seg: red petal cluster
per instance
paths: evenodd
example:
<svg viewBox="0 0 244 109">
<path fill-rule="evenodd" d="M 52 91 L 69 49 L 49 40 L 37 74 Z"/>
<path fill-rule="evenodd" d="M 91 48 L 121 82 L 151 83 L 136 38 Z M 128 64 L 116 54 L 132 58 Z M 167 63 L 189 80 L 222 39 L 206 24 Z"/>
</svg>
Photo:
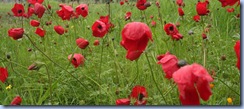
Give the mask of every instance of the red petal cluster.
<svg viewBox="0 0 244 109">
<path fill-rule="evenodd" d="M 20 96 L 16 96 L 12 101 L 10 105 L 20 105 L 22 101 L 21 97 Z"/>
<path fill-rule="evenodd" d="M 88 14 L 88 8 L 87 4 L 81 4 L 77 6 L 76 9 L 76 13 L 77 15 L 81 15 L 82 17 L 86 17 Z"/>
<path fill-rule="evenodd" d="M 169 23 L 165 25 L 164 28 L 165 31 L 167 35 L 170 35 L 173 40 L 178 40 L 183 38 L 183 37 L 179 32 L 177 28 L 174 24 L 170 23 Z"/>
<path fill-rule="evenodd" d="M 13 29 L 9 29 L 8 32 L 8 36 L 13 38 L 15 40 L 22 38 L 24 33 L 24 29 L 22 28 L 11 28 Z"/>
<path fill-rule="evenodd" d="M 196 4 L 196 8 L 197 14 L 201 16 L 208 15 L 208 14 L 210 11 L 208 9 L 208 4 L 209 4 L 208 0 L 207 0 L 203 2 L 200 2 L 200 1 Z"/>
<path fill-rule="evenodd" d="M 240 48 L 240 40 L 236 41 L 234 48 L 236 54 L 237 60 L 237 61 L 236 65 L 239 70 L 240 70 L 240 65 L 241 59 L 240 61 L 241 56 L 240 58 L 240 51 L 241 53 Z"/>
<path fill-rule="evenodd" d="M 102 38 L 102 37 L 106 36 L 105 35 L 109 30 L 112 24 L 111 23 L 109 20 L 109 15 L 105 16 L 101 16 L 100 19 L 95 21 L 92 26 L 92 32 L 93 36 Z"/>
<path fill-rule="evenodd" d="M 72 54 L 69 55 L 68 58 L 70 61 L 72 57 L 72 61 L 71 60 L 72 65 L 76 68 L 79 66 L 84 64 L 85 59 L 83 55 L 81 54 L 76 53 L 72 56 Z"/>
<path fill-rule="evenodd" d="M 73 12 L 73 8 L 70 6 L 64 4 L 60 4 L 61 8 L 61 9 L 55 12 L 59 15 L 58 16 L 62 18 L 62 20 L 70 20 L 71 16 L 72 18 Z"/>
<path fill-rule="evenodd" d="M 3 84 L 6 80 L 8 76 L 8 72 L 6 68 L 4 68 L 0 67 L 0 82 L 1 80 Z"/>
</svg>

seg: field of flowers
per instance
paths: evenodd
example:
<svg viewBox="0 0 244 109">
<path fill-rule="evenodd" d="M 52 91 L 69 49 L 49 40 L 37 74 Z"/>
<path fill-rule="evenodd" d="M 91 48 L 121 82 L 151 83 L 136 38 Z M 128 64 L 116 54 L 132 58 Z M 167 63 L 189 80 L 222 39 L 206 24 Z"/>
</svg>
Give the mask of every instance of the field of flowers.
<svg viewBox="0 0 244 109">
<path fill-rule="evenodd" d="M 54 0 L 25 0 L 22 2 L 0 2 L 0 104 L 7 105 L 240 105 L 241 98 L 240 83 L 240 0 L 235 0 L 122 0 L 118 1 L 108 0 L 104 3 L 85 0 L 85 1 L 61 3 Z"/>
</svg>

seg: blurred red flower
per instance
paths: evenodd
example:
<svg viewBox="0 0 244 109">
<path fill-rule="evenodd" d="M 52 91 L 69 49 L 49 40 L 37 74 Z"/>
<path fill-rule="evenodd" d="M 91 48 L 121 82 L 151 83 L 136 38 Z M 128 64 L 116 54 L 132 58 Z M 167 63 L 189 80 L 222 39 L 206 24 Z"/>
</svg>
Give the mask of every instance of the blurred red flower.
<svg viewBox="0 0 244 109">
<path fill-rule="evenodd" d="M 10 10 L 13 12 L 14 16 L 19 17 L 23 16 L 25 12 L 24 7 L 22 4 L 15 3 L 14 7 Z"/>
<path fill-rule="evenodd" d="M 95 40 L 93 44 L 94 46 L 98 46 L 100 43 L 100 41 L 99 40 Z"/>
<path fill-rule="evenodd" d="M 116 105 L 130 105 L 130 99 L 126 98 L 122 99 L 117 99 L 116 101 Z"/>
<path fill-rule="evenodd" d="M 12 101 L 10 105 L 20 105 L 22 101 L 21 97 L 20 96 L 16 96 Z"/>
<path fill-rule="evenodd" d="M 173 74 L 173 78 L 174 82 L 178 85 L 178 88 L 180 95 L 179 97 L 182 104 L 183 105 L 200 105 L 199 95 L 204 101 L 207 101 L 212 94 L 211 89 L 209 84 L 214 80 L 212 78 L 204 67 L 198 64 L 195 63 L 191 65 L 187 65 L 182 67 Z"/>
<path fill-rule="evenodd" d="M 73 8 L 70 6 L 62 4 L 61 5 L 60 3 L 61 9 L 55 12 L 59 15 L 58 16 L 62 18 L 62 20 L 70 20 L 70 19 L 72 16 L 73 12 Z"/>
<path fill-rule="evenodd" d="M 143 52 L 145 50 L 149 39 L 152 41 L 153 41 L 152 37 L 152 33 L 150 29 L 145 23 L 137 22 L 133 22 L 126 24 L 123 29 L 121 35 L 122 33 L 122 41 L 120 43 L 127 51 L 127 53 L 126 58 L 132 61 L 138 59 Z"/>
<path fill-rule="evenodd" d="M 69 60 L 71 60 L 71 59 L 72 57 L 72 61 L 71 61 L 72 65 L 76 68 L 79 66 L 84 64 L 85 59 L 83 55 L 82 54 L 77 54 L 76 52 L 73 56 L 73 58 L 71 53 L 68 57 Z"/>
<path fill-rule="evenodd" d="M 143 10 L 147 9 L 147 5 L 146 7 L 145 5 L 147 1 L 148 0 L 137 0 L 136 6 L 139 10 Z"/>
<path fill-rule="evenodd" d="M 234 12 L 234 8 L 227 8 L 227 12 L 231 13 Z"/>
<path fill-rule="evenodd" d="M 41 37 L 44 37 L 45 35 L 45 30 L 43 30 L 43 29 L 38 27 L 38 29 L 37 27 L 35 33 Z"/>
<path fill-rule="evenodd" d="M 50 4 L 48 4 L 48 9 L 51 10 L 51 8 L 52 8 Z"/>
<path fill-rule="evenodd" d="M 165 31 L 167 35 L 170 35 L 173 40 L 178 40 L 183 38 L 183 37 L 179 32 L 177 28 L 174 24 L 170 23 L 169 23 L 165 25 L 164 28 Z"/>
<path fill-rule="evenodd" d="M 7 68 L 4 68 L 0 67 L 0 82 L 1 80 L 3 84 L 6 80 L 8 76 L 8 73 Z"/>
<path fill-rule="evenodd" d="M 211 11 L 208 10 L 208 6 L 209 2 L 207 0 L 203 2 L 198 1 L 198 3 L 196 5 L 196 10 L 199 16 L 200 14 L 200 16 L 209 15 L 207 14 Z"/>
<path fill-rule="evenodd" d="M 132 12 L 131 14 L 131 12 L 127 12 L 125 16 L 125 19 L 126 21 L 130 19 L 131 17 Z"/>
<path fill-rule="evenodd" d="M 27 16 L 27 18 L 31 17 L 34 13 L 34 8 L 32 7 L 28 7 Z"/>
<path fill-rule="evenodd" d="M 89 44 L 89 42 L 85 39 L 81 38 L 77 38 L 76 41 L 77 46 L 82 49 L 85 49 Z"/>
<path fill-rule="evenodd" d="M 89 11 L 88 12 L 88 8 L 87 4 L 81 4 L 76 7 L 76 12 L 77 14 L 83 16 L 81 17 L 86 17 L 87 16 Z"/>
<path fill-rule="evenodd" d="M 238 2 L 238 4 L 240 4 L 240 0 L 218 0 L 220 3 L 221 1 L 222 7 L 231 6 L 232 6 Z"/>
<path fill-rule="evenodd" d="M 44 0 L 28 0 L 28 3 L 35 5 L 33 4 L 38 3 L 42 4 Z"/>
<path fill-rule="evenodd" d="M 120 4 L 121 6 L 124 5 L 124 1 L 120 1 Z"/>
<path fill-rule="evenodd" d="M 193 20 L 197 22 L 201 21 L 200 20 L 200 16 L 199 15 L 195 15 L 194 17 L 193 15 Z"/>
<path fill-rule="evenodd" d="M 180 6 L 178 9 L 179 16 L 184 16 L 184 12 L 182 8 Z"/>
<path fill-rule="evenodd" d="M 237 61 L 236 65 L 239 70 L 240 70 L 240 65 L 241 59 L 240 61 L 241 56 L 240 58 L 240 51 L 241 53 L 240 48 L 240 40 L 236 41 L 234 48 L 236 54 L 237 60 Z"/>
<path fill-rule="evenodd" d="M 203 39 L 207 39 L 207 35 L 204 33 L 202 33 L 202 37 Z"/>
<path fill-rule="evenodd" d="M 106 36 L 105 35 L 109 30 L 112 24 L 111 23 L 109 20 L 109 16 L 108 15 L 106 16 L 100 16 L 100 19 L 95 21 L 92 26 L 92 32 L 93 36 L 102 38 L 102 37 Z"/>
<path fill-rule="evenodd" d="M 156 23 L 153 19 L 151 22 L 151 26 L 154 27 L 156 26 Z"/>
<path fill-rule="evenodd" d="M 36 20 L 31 20 L 30 23 L 30 25 L 34 27 L 38 27 L 40 24 L 40 22 Z"/>
<path fill-rule="evenodd" d="M 184 4 L 183 0 L 176 0 L 176 4 L 179 6 L 183 6 Z"/>
<path fill-rule="evenodd" d="M 137 85 L 135 86 L 134 86 L 130 95 L 130 98 L 132 98 L 136 99 L 136 103 L 135 101 L 134 105 L 146 105 L 147 101 L 147 100 L 143 99 L 148 97 L 148 95 L 146 89 L 144 86 Z"/>
<path fill-rule="evenodd" d="M 176 56 L 171 54 L 168 52 L 165 53 L 165 54 L 157 56 L 158 62 L 156 63 L 161 64 L 162 68 L 166 75 L 165 74 L 165 78 L 170 79 L 172 78 L 173 73 L 179 69 L 181 68 L 178 66 L 178 60 Z"/>
<path fill-rule="evenodd" d="M 39 17 L 37 18 L 41 18 L 43 15 L 45 11 L 45 7 L 41 4 L 39 3 L 35 3 L 34 8 L 34 13 Z"/>
<path fill-rule="evenodd" d="M 54 25 L 54 30 L 60 35 L 64 34 L 65 31 L 63 27 L 59 25 L 55 26 Z"/>
<path fill-rule="evenodd" d="M 12 37 L 15 41 L 16 40 L 22 38 L 24 33 L 24 29 L 22 28 L 12 28 L 8 30 L 8 36 Z"/>
</svg>

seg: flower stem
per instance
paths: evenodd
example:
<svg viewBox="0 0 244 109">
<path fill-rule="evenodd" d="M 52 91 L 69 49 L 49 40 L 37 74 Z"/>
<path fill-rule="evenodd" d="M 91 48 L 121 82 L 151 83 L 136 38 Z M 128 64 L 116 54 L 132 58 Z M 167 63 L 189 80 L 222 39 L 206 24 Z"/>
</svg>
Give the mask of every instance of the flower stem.
<svg viewBox="0 0 244 109">
<path fill-rule="evenodd" d="M 239 97 L 240 95 L 240 94 L 234 90 L 229 86 L 222 80 L 218 78 L 217 79 L 227 87 L 232 91 L 238 95 Z"/>
<path fill-rule="evenodd" d="M 157 83 L 153 72 L 152 67 L 149 60 L 147 53 L 145 53 L 146 58 L 150 69 L 153 80 L 155 84 L 163 99 L 166 104 L 167 104 L 167 102 L 164 96 L 159 87 Z"/>
<path fill-rule="evenodd" d="M 49 97 L 50 95 L 51 106 L 53 104 L 52 99 L 52 83 L 50 73 L 48 72 L 48 68 L 46 64 L 43 65 L 45 66 L 48 77 L 50 90 Z"/>
<path fill-rule="evenodd" d="M 104 46 L 103 48 L 104 43 L 104 39 L 102 39 L 102 41 L 101 48 L 102 46 L 101 50 L 100 61 L 99 74 L 98 80 L 101 82 L 101 78 L 102 68 L 103 54 L 103 52 Z M 101 87 L 99 87 L 99 94 L 100 92 L 99 96 L 100 100 L 99 98 L 99 102 L 100 104 L 101 96 Z"/>
<path fill-rule="evenodd" d="M 58 64 L 48 56 L 39 48 L 38 48 L 28 35 L 29 34 L 25 34 L 30 41 L 33 46 L 39 51 L 50 61 L 60 68 L 66 72 L 72 77 L 78 81 L 83 87 L 84 88 L 87 90 L 88 90 L 86 86 L 85 88 L 85 85 L 77 78 L 73 75 L 67 70 L 63 67 Z"/>
</svg>

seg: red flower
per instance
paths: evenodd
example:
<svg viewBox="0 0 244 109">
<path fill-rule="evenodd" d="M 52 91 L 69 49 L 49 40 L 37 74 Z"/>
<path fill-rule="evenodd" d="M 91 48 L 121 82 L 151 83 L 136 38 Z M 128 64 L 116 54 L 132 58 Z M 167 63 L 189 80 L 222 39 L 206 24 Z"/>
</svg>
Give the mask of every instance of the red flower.
<svg viewBox="0 0 244 109">
<path fill-rule="evenodd" d="M 180 6 L 178 9 L 179 16 L 184 16 L 184 12 L 182 8 Z"/>
<path fill-rule="evenodd" d="M 79 48 L 84 49 L 89 45 L 89 42 L 85 39 L 81 38 L 77 38 L 79 39 L 76 39 L 76 43 Z"/>
<path fill-rule="evenodd" d="M 44 0 L 28 0 L 28 3 L 35 5 L 33 4 L 38 3 L 42 4 Z"/>
<path fill-rule="evenodd" d="M 22 38 L 24 33 L 24 29 L 22 28 L 11 28 L 13 29 L 9 29 L 8 32 L 8 36 L 12 37 L 15 41 L 16 40 Z"/>
<path fill-rule="evenodd" d="M 58 16 L 62 18 L 62 20 L 70 20 L 71 17 L 73 13 L 73 8 L 67 5 L 61 4 L 63 5 L 60 4 L 62 8 L 59 10 L 55 12 L 59 15 Z"/>
<path fill-rule="evenodd" d="M 6 68 L 4 68 L 0 67 L 0 82 L 1 80 L 3 84 L 6 80 L 8 76 L 8 72 Z"/>
<path fill-rule="evenodd" d="M 95 40 L 93 44 L 93 45 L 97 46 L 101 43 L 100 42 L 99 40 Z"/>
<path fill-rule="evenodd" d="M 76 12 L 77 14 L 83 16 L 81 17 L 86 17 L 88 14 L 88 8 L 87 4 L 81 4 L 76 7 Z"/>
<path fill-rule="evenodd" d="M 241 63 L 240 56 L 240 51 L 241 53 L 240 48 L 240 40 L 236 41 L 234 48 L 236 54 L 237 60 L 237 61 L 236 65 L 239 70 L 240 70 L 240 61 Z"/>
<path fill-rule="evenodd" d="M 31 20 L 30 22 L 31 26 L 36 27 L 38 27 L 40 24 L 40 22 L 36 20 Z"/>
<path fill-rule="evenodd" d="M 177 28 L 174 24 L 170 23 L 169 23 L 165 25 L 164 28 L 165 31 L 167 35 L 170 35 L 173 40 L 178 40 L 183 38 L 183 36 L 179 33 Z"/>
<path fill-rule="evenodd" d="M 146 6 L 145 5 L 147 1 L 148 0 L 137 0 L 136 7 L 140 10 L 144 10 L 148 7 Z"/>
<path fill-rule="evenodd" d="M 54 30 L 60 35 L 64 34 L 64 30 L 65 31 L 63 27 L 59 25 L 55 26 L 54 25 Z"/>
<path fill-rule="evenodd" d="M 227 8 L 227 12 L 231 13 L 234 12 L 234 8 Z"/>
<path fill-rule="evenodd" d="M 52 5 L 48 4 L 48 9 L 51 10 L 51 6 Z"/>
<path fill-rule="evenodd" d="M 135 101 L 134 105 L 146 105 L 147 102 L 148 101 L 143 99 L 148 97 L 148 95 L 145 87 L 138 85 L 137 86 L 133 86 L 135 87 L 132 89 L 131 95 L 130 93 L 130 98 L 132 98 L 136 99 L 136 103 Z"/>
<path fill-rule="evenodd" d="M 124 1 L 120 1 L 120 5 L 123 5 L 124 3 Z"/>
<path fill-rule="evenodd" d="M 21 97 L 20 96 L 16 96 L 12 101 L 10 105 L 20 105 L 22 101 Z"/>
<path fill-rule="evenodd" d="M 126 21 L 130 19 L 131 17 L 132 12 L 131 14 L 131 12 L 127 12 L 125 16 L 125 19 Z"/>
<path fill-rule="evenodd" d="M 179 91 L 180 93 L 180 97 L 179 97 L 182 104 L 183 105 L 199 105 L 200 103 L 199 96 L 205 101 L 207 101 L 212 94 L 211 89 L 209 85 L 209 83 L 213 81 L 212 77 L 210 76 L 205 68 L 198 64 L 195 63 L 191 65 L 187 65 L 182 67 L 173 74 L 173 77 L 174 81 L 178 86 Z"/>
<path fill-rule="evenodd" d="M 222 6 L 223 7 L 228 6 L 232 6 L 238 2 L 239 5 L 240 1 L 241 0 L 218 0 L 221 2 Z"/>
<path fill-rule="evenodd" d="M 176 4 L 179 6 L 183 6 L 184 4 L 183 0 L 176 0 Z"/>
<path fill-rule="evenodd" d="M 156 5 L 159 9 L 160 8 L 160 4 L 159 1 L 156 1 Z"/>
<path fill-rule="evenodd" d="M 76 54 L 76 52 L 73 56 L 73 58 L 71 53 L 68 57 L 68 58 L 70 61 L 72 57 L 72 61 L 71 62 L 76 69 L 77 67 L 84 64 L 85 59 L 83 55 L 81 54 Z"/>
<path fill-rule="evenodd" d="M 208 15 L 209 12 L 211 12 L 207 9 L 208 7 L 209 2 L 208 1 L 202 2 L 199 1 L 196 6 L 196 10 L 198 14 L 198 15 L 203 16 L 204 15 Z"/>
<path fill-rule="evenodd" d="M 38 29 L 37 27 L 35 33 L 41 37 L 44 37 L 45 35 L 45 30 L 43 30 L 43 29 L 38 27 Z"/>
<path fill-rule="evenodd" d="M 122 31 L 122 41 L 120 43 L 127 51 L 127 53 L 126 58 L 132 61 L 135 60 L 140 57 L 141 53 L 142 54 L 146 47 L 149 39 L 153 41 L 152 36 L 151 30 L 150 29 L 146 24 L 139 22 L 132 22 L 125 25 Z"/>
<path fill-rule="evenodd" d="M 10 10 L 13 12 L 14 16 L 18 17 L 23 16 L 25 12 L 24 7 L 22 4 L 15 3 L 14 7 Z"/>
<path fill-rule="evenodd" d="M 172 78 L 173 73 L 179 69 L 180 67 L 178 65 L 178 60 L 176 56 L 171 54 L 168 52 L 164 53 L 166 54 L 160 55 L 157 57 L 158 61 L 159 62 L 157 63 L 162 65 L 162 68 L 166 75 L 165 74 L 165 78 L 170 79 Z"/>
<path fill-rule="evenodd" d="M 207 35 L 204 33 L 202 33 L 202 38 L 205 39 L 207 38 Z"/>
<path fill-rule="evenodd" d="M 156 22 L 153 20 L 152 19 L 151 26 L 154 27 L 156 26 Z"/>
<path fill-rule="evenodd" d="M 34 13 L 34 8 L 32 7 L 28 7 L 27 18 L 31 17 Z"/>
<path fill-rule="evenodd" d="M 201 21 L 200 20 L 200 16 L 199 15 L 195 15 L 194 17 L 193 15 L 193 20 L 197 22 Z"/>
<path fill-rule="evenodd" d="M 35 3 L 34 8 L 34 13 L 39 17 L 37 18 L 41 18 L 43 15 L 45 11 L 45 9 L 43 5 L 39 3 Z"/>
<path fill-rule="evenodd" d="M 116 105 L 130 105 L 130 99 L 126 98 L 122 99 L 117 99 L 116 101 Z"/>
<path fill-rule="evenodd" d="M 92 30 L 93 36 L 102 38 L 103 37 L 104 37 L 106 33 L 107 33 L 110 28 L 111 24 L 112 25 L 109 20 L 109 16 L 101 16 L 99 20 L 96 20 L 92 26 Z"/>
</svg>

